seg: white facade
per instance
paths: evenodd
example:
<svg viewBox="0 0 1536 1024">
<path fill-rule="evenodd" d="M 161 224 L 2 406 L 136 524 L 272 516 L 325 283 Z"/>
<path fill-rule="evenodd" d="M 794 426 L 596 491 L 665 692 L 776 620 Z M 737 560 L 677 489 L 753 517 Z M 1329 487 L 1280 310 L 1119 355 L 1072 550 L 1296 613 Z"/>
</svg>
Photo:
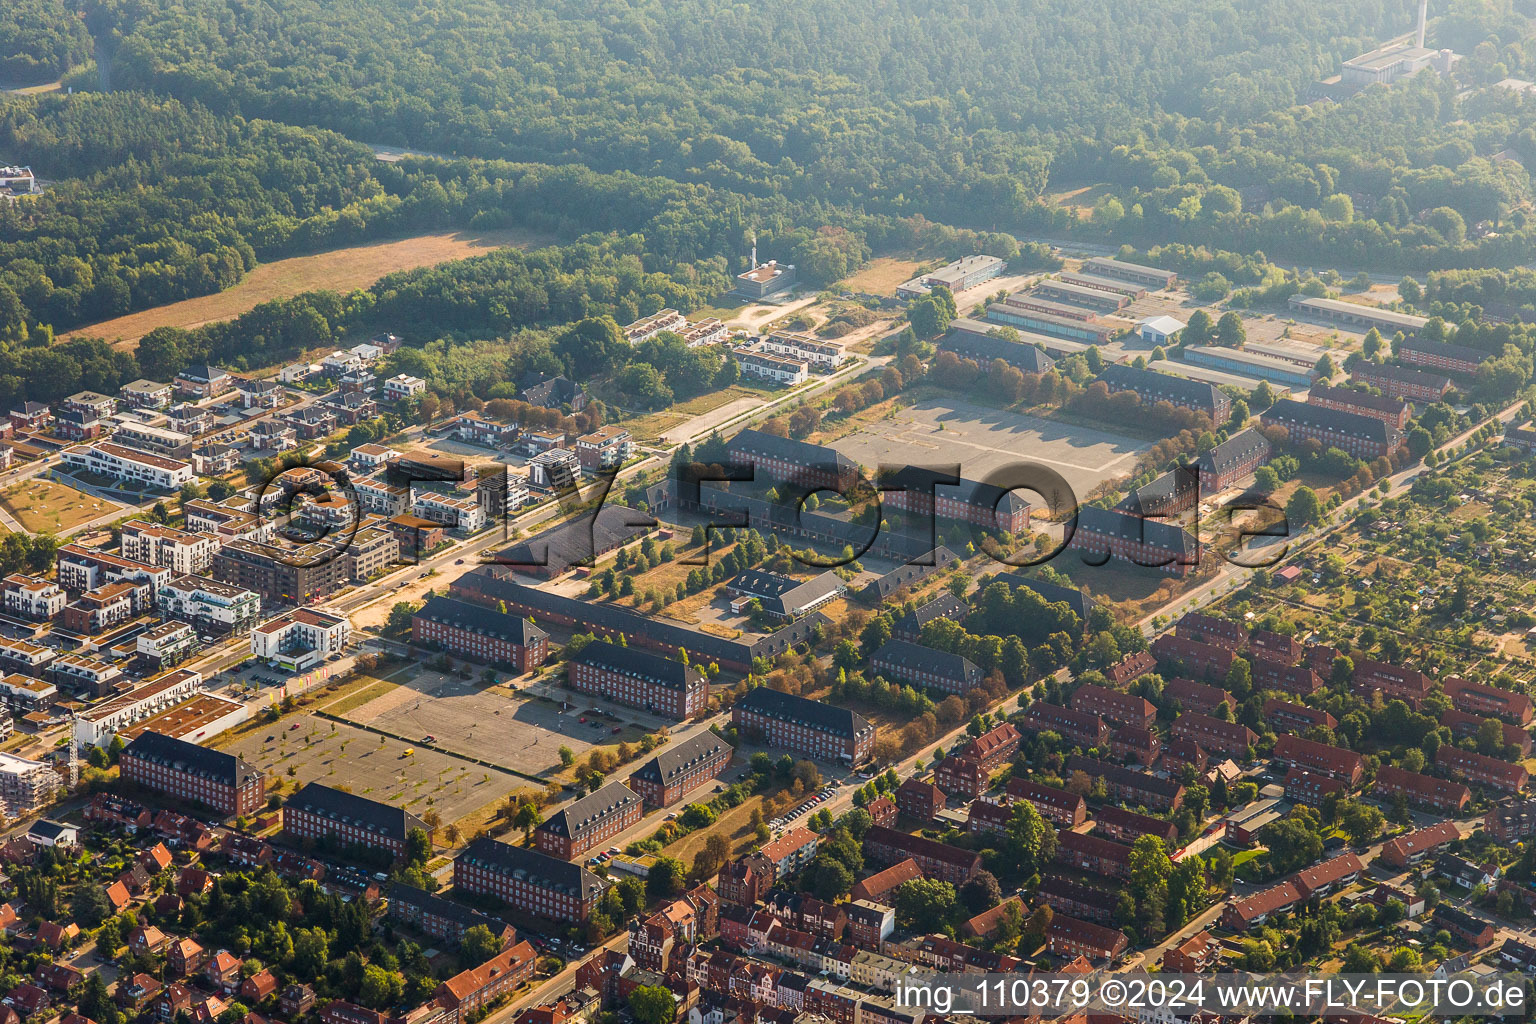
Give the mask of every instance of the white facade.
<svg viewBox="0 0 1536 1024">
<path fill-rule="evenodd" d="M 485 526 L 487 521 L 485 513 L 478 503 L 471 499 L 454 497 L 433 492 L 424 492 L 416 495 L 412 508 L 413 514 L 451 528 L 456 528 L 467 534 L 476 532 Z"/>
<path fill-rule="evenodd" d="M 743 374 L 783 384 L 794 385 L 808 380 L 809 368 L 806 362 L 796 359 L 783 358 L 765 353 L 749 351 L 738 353 L 737 358 Z"/>
<path fill-rule="evenodd" d="M 841 346 L 823 342 L 807 336 L 790 332 L 775 332 L 762 341 L 761 351 L 789 359 L 804 362 L 818 371 L 832 370 L 844 360 L 844 352 Z"/>
<path fill-rule="evenodd" d="M 400 374 L 387 380 L 384 386 L 384 393 L 387 398 L 394 399 L 406 399 L 423 392 L 427 386 L 424 379 L 404 374 Z"/>
<path fill-rule="evenodd" d="M 346 617 L 313 609 L 301 608 L 263 624 L 252 631 L 250 643 L 253 655 L 269 662 L 301 670 L 343 651 L 351 636 L 351 625 Z"/>
<path fill-rule="evenodd" d="M 101 442 L 93 444 L 78 445 L 65 449 L 61 454 L 64 465 L 71 470 L 91 472 L 122 481 L 135 481 L 162 490 L 176 490 L 195 479 L 192 466 L 187 462 L 138 451 L 108 442 Z"/>
<path fill-rule="evenodd" d="M 67 597 L 58 585 L 40 577 L 14 574 L 4 578 L 3 600 L 6 613 L 17 617 L 38 621 L 48 620 L 61 613 L 67 601 Z"/>
<path fill-rule="evenodd" d="M 542 452 L 528 461 L 528 481 L 533 486 L 548 490 L 571 486 L 581 473 L 580 459 L 575 452 L 564 448 L 554 448 Z"/>
<path fill-rule="evenodd" d="M 199 627 L 222 633 L 244 630 L 252 625 L 260 615 L 261 601 L 259 594 L 228 584 L 198 576 L 181 576 L 162 585 L 159 590 L 159 599 L 162 612 L 167 616 L 192 623 Z"/>
<path fill-rule="evenodd" d="M 409 506 L 410 492 L 408 487 L 388 483 L 381 479 L 373 478 L 353 480 L 353 488 L 360 506 L 363 510 L 391 517 L 403 514 Z"/>
<path fill-rule="evenodd" d="M 106 746 L 119 730 L 151 716 L 201 692 L 203 679 L 199 672 L 180 670 L 152 680 L 126 694 L 111 699 L 78 715 L 73 721 L 73 739 L 78 749 L 89 745 Z"/>
<path fill-rule="evenodd" d="M 124 557 L 148 564 L 172 569 L 179 574 L 200 574 L 207 570 L 220 546 L 214 534 L 203 532 L 189 532 L 133 519 L 123 527 L 121 535 L 121 551 Z"/>
</svg>

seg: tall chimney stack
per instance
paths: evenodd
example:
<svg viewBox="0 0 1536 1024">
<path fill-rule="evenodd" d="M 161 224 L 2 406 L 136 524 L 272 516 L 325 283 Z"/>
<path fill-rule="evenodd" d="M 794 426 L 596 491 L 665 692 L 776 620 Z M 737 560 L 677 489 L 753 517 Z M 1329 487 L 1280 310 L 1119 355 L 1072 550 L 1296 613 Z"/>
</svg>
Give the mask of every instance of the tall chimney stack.
<svg viewBox="0 0 1536 1024">
<path fill-rule="evenodd" d="M 1419 49 L 1424 49 L 1426 45 L 1427 18 L 1428 0 L 1420 0 L 1420 5 L 1417 35 L 1417 45 Z"/>
<path fill-rule="evenodd" d="M 756 252 L 757 244 L 757 240 L 754 233 L 752 244 L 751 257 L 751 264 L 749 269 L 754 269 L 758 266 Z"/>
</svg>

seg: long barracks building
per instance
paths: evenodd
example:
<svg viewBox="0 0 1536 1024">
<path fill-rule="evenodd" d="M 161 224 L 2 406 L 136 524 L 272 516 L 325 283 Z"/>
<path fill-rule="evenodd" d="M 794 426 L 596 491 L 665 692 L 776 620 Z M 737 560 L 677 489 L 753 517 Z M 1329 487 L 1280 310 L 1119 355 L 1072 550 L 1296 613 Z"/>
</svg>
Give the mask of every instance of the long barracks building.
<svg viewBox="0 0 1536 1024">
<path fill-rule="evenodd" d="M 747 429 L 738 433 L 728 444 L 728 455 L 732 462 L 752 465 L 757 472 L 755 482 L 759 484 L 774 484 L 786 481 L 809 487 L 828 487 L 838 490 L 846 489 L 858 477 L 858 466 L 851 460 L 828 447 L 776 436 L 752 429 Z"/>
<path fill-rule="evenodd" d="M 956 484 L 937 482 L 943 474 L 910 465 L 882 479 L 883 505 L 916 515 L 970 523 L 986 529 L 996 529 L 1015 535 L 1029 530 L 1031 505 L 1014 491 L 998 485 L 962 478 Z"/>
<path fill-rule="evenodd" d="M 637 823 L 642 815 L 642 802 L 639 796 L 621 782 L 611 782 L 592 793 L 564 806 L 534 830 L 534 840 L 538 849 L 548 854 L 567 860 L 575 858 L 617 835 Z"/>
<path fill-rule="evenodd" d="M 730 762 L 733 752 L 732 746 L 712 732 L 706 731 L 691 739 L 680 743 L 670 743 L 662 747 L 653 758 L 640 766 L 629 778 L 628 785 L 650 807 L 664 807 L 682 798 L 689 792 L 717 777 Z"/>
<path fill-rule="evenodd" d="M 625 637 L 629 643 L 670 654 L 686 649 L 693 664 L 715 662 L 724 668 L 742 672 L 750 671 L 756 658 L 770 660 L 798 645 L 808 643 L 817 627 L 828 621 L 819 611 L 787 624 L 772 633 L 750 638 L 728 639 L 653 618 L 632 609 L 573 598 L 515 582 L 505 576 L 506 569 L 488 566 L 465 574 L 450 584 L 450 594 L 456 598 L 493 607 L 504 601 L 510 612 L 565 627 L 579 626 L 602 637 Z"/>
<path fill-rule="evenodd" d="M 606 640 L 596 640 L 586 645 L 568 664 L 568 682 L 578 692 L 601 697 L 681 721 L 691 717 L 707 707 L 709 685 L 703 674 L 690 665 Z"/>
<path fill-rule="evenodd" d="M 1138 395 L 1144 404 L 1151 405 L 1163 401 L 1209 415 L 1218 424 L 1225 422 L 1230 416 L 1231 400 L 1214 385 L 1123 364 L 1112 364 L 1104 367 L 1098 379 L 1105 383 L 1111 393 L 1129 391 Z"/>
<path fill-rule="evenodd" d="M 161 733 L 146 731 L 138 736 L 123 750 L 120 761 L 121 774 L 129 781 L 172 796 L 206 805 L 227 816 L 255 813 L 265 804 L 264 778 L 260 770 L 231 754 L 198 746 Z"/>
<path fill-rule="evenodd" d="M 871 754 L 876 731 L 874 726 L 860 716 L 847 709 L 779 692 L 766 687 L 759 687 L 751 690 L 734 705 L 731 721 L 744 733 L 761 735 L 767 744 L 824 760 L 858 764 L 868 759 Z"/>
<path fill-rule="evenodd" d="M 435 645 L 459 656 L 486 663 L 510 665 L 518 673 L 524 673 L 543 664 L 548 655 L 548 634 L 521 616 L 501 613 L 494 609 L 443 596 L 434 596 L 412 616 L 412 640 L 418 644 Z"/>
<path fill-rule="evenodd" d="M 1264 426 L 1277 426 L 1286 428 L 1293 444 L 1315 439 L 1327 447 L 1336 447 L 1357 458 L 1372 459 L 1389 454 L 1402 443 L 1402 432 L 1379 418 L 1285 399 L 1277 402 L 1260 417 Z"/>
<path fill-rule="evenodd" d="M 590 917 L 604 889 L 601 879 L 580 865 L 556 858 L 533 849 L 512 846 L 487 837 L 472 841 L 453 862 L 453 887 L 468 892 L 495 896 L 527 914 L 554 920 L 581 923 Z"/>
<path fill-rule="evenodd" d="M 344 846 L 354 844 L 387 851 L 396 858 L 404 856 L 409 833 L 417 828 L 430 835 L 430 829 L 423 821 L 401 807 L 365 798 L 317 783 L 309 783 L 287 800 L 282 809 L 283 829 L 296 837 L 320 840 L 331 839 Z"/>
<path fill-rule="evenodd" d="M 1092 564 L 1101 564 L 1111 556 L 1127 559 L 1137 564 L 1183 577 L 1199 562 L 1199 541 L 1179 526 L 1133 514 L 1091 506 L 1079 506 L 1076 529 L 1068 547 L 1084 552 L 1083 557 Z"/>
</svg>

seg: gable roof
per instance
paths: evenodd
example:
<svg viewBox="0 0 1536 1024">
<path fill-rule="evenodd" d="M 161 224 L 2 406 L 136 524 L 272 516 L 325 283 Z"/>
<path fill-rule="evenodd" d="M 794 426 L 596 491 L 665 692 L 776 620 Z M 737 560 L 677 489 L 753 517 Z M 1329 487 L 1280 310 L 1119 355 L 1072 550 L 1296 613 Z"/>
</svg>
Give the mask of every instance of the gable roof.
<svg viewBox="0 0 1536 1024">
<path fill-rule="evenodd" d="M 716 757 L 723 751 L 729 752 L 735 749 L 711 731 L 705 731 L 682 743 L 670 743 L 662 747 L 654 757 L 640 766 L 631 777 L 664 786 L 677 775 Z"/>
<path fill-rule="evenodd" d="M 600 819 L 616 814 L 620 814 L 628 807 L 639 807 L 641 798 L 623 783 L 611 782 L 597 790 L 566 805 L 539 826 L 538 831 L 569 837 L 574 837 Z"/>
<path fill-rule="evenodd" d="M 503 613 L 491 608 L 435 594 L 414 614 L 430 621 L 440 622 L 457 628 L 506 641 L 520 647 L 530 647 L 549 635 L 525 617 Z"/>
<path fill-rule="evenodd" d="M 290 797 L 284 805 L 285 812 L 289 809 L 301 810 L 333 822 L 357 827 L 402 844 L 413 829 L 429 831 L 424 821 L 401 807 L 359 796 L 312 781 Z"/>
</svg>

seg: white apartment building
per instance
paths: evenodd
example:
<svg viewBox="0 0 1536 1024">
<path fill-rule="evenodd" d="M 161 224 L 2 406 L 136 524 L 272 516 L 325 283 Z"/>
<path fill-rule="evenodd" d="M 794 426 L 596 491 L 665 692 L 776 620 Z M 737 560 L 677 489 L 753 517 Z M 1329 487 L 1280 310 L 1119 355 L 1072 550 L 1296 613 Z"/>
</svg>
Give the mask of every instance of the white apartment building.
<svg viewBox="0 0 1536 1024">
<path fill-rule="evenodd" d="M 407 399 L 426 391 L 426 381 L 421 378 L 408 375 L 401 373 L 387 380 L 384 385 L 384 394 L 386 398 L 396 400 Z"/>
<path fill-rule="evenodd" d="M 554 448 L 542 452 L 528 461 L 528 481 L 531 486 L 547 490 L 563 490 L 572 486 L 581 474 L 580 457 L 572 449 Z"/>
<path fill-rule="evenodd" d="M 22 574 L 12 574 L 3 579 L 3 605 L 6 613 L 15 617 L 38 621 L 46 621 L 61 613 L 67 601 L 64 591 L 55 583 L 44 578 Z"/>
<path fill-rule="evenodd" d="M 371 470 L 377 468 L 400 456 L 402 452 L 387 446 L 375 443 L 366 443 L 352 448 L 348 460 L 356 465 Z"/>
<path fill-rule="evenodd" d="M 351 625 L 346 617 L 315 609 L 301 608 L 255 627 L 251 634 L 251 649 L 254 656 L 292 671 L 301 671 L 321 662 L 331 655 L 341 653 L 350 639 Z"/>
<path fill-rule="evenodd" d="M 93 746 L 105 747 L 119 731 L 202 692 L 203 677 L 195 671 L 178 670 L 155 678 L 127 693 L 108 700 L 77 715 L 73 724 L 73 739 L 78 749 Z"/>
<path fill-rule="evenodd" d="M 146 564 L 169 568 L 180 574 L 198 574 L 207 571 L 220 546 L 215 534 L 204 532 L 191 532 L 138 520 L 131 520 L 122 527 L 120 549 L 123 556 Z"/>
<path fill-rule="evenodd" d="M 747 375 L 781 384 L 794 385 L 807 381 L 809 374 L 808 363 L 798 359 L 782 358 L 775 355 L 754 351 L 737 352 L 737 360 L 742 372 Z"/>
<path fill-rule="evenodd" d="M 416 495 L 412 507 L 412 513 L 417 516 L 469 534 L 474 533 L 487 525 L 487 515 L 476 500 L 431 492 L 422 492 Z"/>
<path fill-rule="evenodd" d="M 197 642 L 197 634 L 193 626 L 186 622 L 173 620 L 162 623 L 139 635 L 136 639 L 136 653 L 153 660 L 161 668 L 181 662 L 191 653 Z"/>
<path fill-rule="evenodd" d="M 62 783 L 61 777 L 49 762 L 28 759 L 6 752 L 0 752 L 0 808 L 8 819 L 38 810 L 52 801 L 58 793 Z"/>
<path fill-rule="evenodd" d="M 164 583 L 159 589 L 160 608 L 164 615 L 192 624 L 201 634 L 214 635 L 242 632 L 252 627 L 261 613 L 261 600 L 258 593 L 201 576 L 183 575 Z"/>
<path fill-rule="evenodd" d="M 722 343 L 729 339 L 729 331 L 725 323 L 717 318 L 707 318 L 690 324 L 678 331 L 690 348 Z"/>
<path fill-rule="evenodd" d="M 57 686 L 36 677 L 20 673 L 10 673 L 0 678 L 0 699 L 13 715 L 23 715 L 48 708 L 58 696 Z"/>
<path fill-rule="evenodd" d="M 95 473 L 121 481 L 135 481 L 160 490 L 173 491 L 194 480 L 195 476 L 190 463 L 129 448 L 108 442 L 72 446 L 61 453 L 63 464 L 71 470 Z"/>
<path fill-rule="evenodd" d="M 803 361 L 818 372 L 831 371 L 844 360 L 844 349 L 838 345 L 820 341 L 807 335 L 791 332 L 774 332 L 764 339 L 760 346 L 762 351 L 794 360 Z"/>
<path fill-rule="evenodd" d="M 360 506 L 365 512 L 372 512 L 392 518 L 405 513 L 410 506 L 410 490 L 407 486 L 391 484 L 379 477 L 361 478 L 351 482 Z"/>
<path fill-rule="evenodd" d="M 622 329 L 626 340 L 633 346 L 648 340 L 665 331 L 679 333 L 687 327 L 688 323 L 685 317 L 676 309 L 666 308 L 658 312 L 628 325 Z"/>
</svg>

